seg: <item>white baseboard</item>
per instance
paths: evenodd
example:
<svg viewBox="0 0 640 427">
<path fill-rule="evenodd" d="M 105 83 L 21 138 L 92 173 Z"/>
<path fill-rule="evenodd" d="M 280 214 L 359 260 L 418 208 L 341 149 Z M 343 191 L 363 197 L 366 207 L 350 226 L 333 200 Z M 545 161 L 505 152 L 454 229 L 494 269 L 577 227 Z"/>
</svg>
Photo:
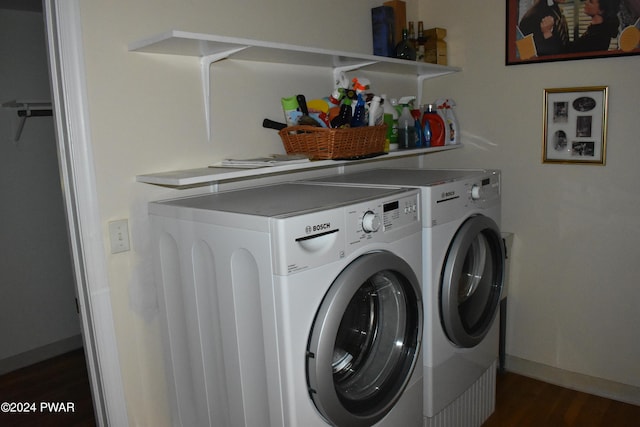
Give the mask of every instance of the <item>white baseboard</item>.
<svg viewBox="0 0 640 427">
<path fill-rule="evenodd" d="M 40 362 L 76 349 L 83 347 L 83 344 L 81 335 L 77 335 L 40 347 L 0 360 L 0 375 Z"/>
<path fill-rule="evenodd" d="M 640 388 L 633 386 L 608 380 L 568 371 L 509 355 L 507 354 L 505 364 L 506 370 L 518 374 L 570 389 L 587 393 L 635 405 L 640 406 Z"/>
</svg>

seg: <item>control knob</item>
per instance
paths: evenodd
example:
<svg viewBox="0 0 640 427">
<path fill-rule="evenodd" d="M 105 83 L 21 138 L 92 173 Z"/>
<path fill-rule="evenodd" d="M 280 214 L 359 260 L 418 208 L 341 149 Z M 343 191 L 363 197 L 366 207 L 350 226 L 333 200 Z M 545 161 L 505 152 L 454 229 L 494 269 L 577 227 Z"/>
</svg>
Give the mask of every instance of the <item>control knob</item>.
<svg viewBox="0 0 640 427">
<path fill-rule="evenodd" d="M 477 200 L 481 199 L 482 195 L 482 189 L 480 185 L 474 184 L 471 188 L 471 199 L 473 200 Z"/>
<path fill-rule="evenodd" d="M 371 211 L 364 212 L 362 219 L 362 227 L 364 231 L 368 233 L 375 232 L 380 228 L 381 224 L 379 216 L 375 212 Z"/>
</svg>

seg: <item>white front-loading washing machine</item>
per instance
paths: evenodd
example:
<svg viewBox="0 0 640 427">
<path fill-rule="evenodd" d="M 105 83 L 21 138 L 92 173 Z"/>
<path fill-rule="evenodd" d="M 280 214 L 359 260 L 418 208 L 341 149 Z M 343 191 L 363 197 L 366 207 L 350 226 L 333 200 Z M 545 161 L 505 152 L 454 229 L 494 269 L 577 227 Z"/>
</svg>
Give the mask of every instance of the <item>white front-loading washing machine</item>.
<svg viewBox="0 0 640 427">
<path fill-rule="evenodd" d="M 423 219 L 423 294 L 425 303 L 424 370 L 425 391 L 424 400 L 425 426 L 465 427 L 480 426 L 494 410 L 496 365 L 499 349 L 499 322 L 495 320 L 498 310 L 504 274 L 504 249 L 499 228 L 501 216 L 500 172 L 495 170 L 477 170 L 415 169 L 404 168 L 400 169 L 376 169 L 315 179 L 314 182 L 353 185 L 381 185 L 415 187 L 422 189 Z"/>
<path fill-rule="evenodd" d="M 422 259 L 420 195 L 418 190 L 374 187 L 337 187 L 296 183 L 284 183 L 153 203 L 149 205 L 156 251 L 159 298 L 164 327 L 164 344 L 173 424 L 187 426 L 373 426 L 387 427 L 422 426 L 423 382 L 422 364 L 423 308 L 419 271 Z"/>
</svg>

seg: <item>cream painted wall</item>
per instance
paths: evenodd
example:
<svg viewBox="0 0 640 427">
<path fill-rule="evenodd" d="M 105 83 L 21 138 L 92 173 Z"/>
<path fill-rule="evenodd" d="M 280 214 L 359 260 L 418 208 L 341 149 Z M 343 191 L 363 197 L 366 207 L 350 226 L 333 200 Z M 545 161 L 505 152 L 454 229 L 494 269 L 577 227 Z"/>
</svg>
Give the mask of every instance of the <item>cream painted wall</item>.
<svg viewBox="0 0 640 427">
<path fill-rule="evenodd" d="M 365 0 L 315 2 L 290 0 L 257 1 L 253 0 L 170 0 L 110 1 L 87 0 L 80 2 L 86 70 L 88 106 L 99 206 L 103 227 L 114 318 L 129 419 L 131 426 L 169 426 L 156 298 L 151 267 L 147 212 L 147 201 L 182 196 L 210 189 L 177 191 L 136 183 L 135 176 L 139 174 L 206 166 L 227 157 L 262 155 L 284 151 L 277 132 L 261 128 L 263 117 L 282 120 L 280 97 L 301 93 L 311 97 L 326 96 L 332 87 L 331 72 L 309 68 L 221 62 L 214 66 L 211 80 L 213 133 L 207 141 L 200 77 L 200 64 L 197 58 L 127 52 L 128 43 L 172 29 L 250 38 L 371 54 L 370 8 L 382 3 Z M 131 252 L 109 255 L 107 230 L 108 221 L 129 218 L 132 246 Z M 398 90 L 397 96 L 415 92 L 415 83 L 390 79 L 375 90 L 384 91 Z"/>
<path fill-rule="evenodd" d="M 449 64 L 462 67 L 464 71 L 453 76 L 426 82 L 425 100 L 448 96 L 455 98 L 465 146 L 463 150 L 428 157 L 427 165 L 434 167 L 495 167 L 503 170 L 503 229 L 516 233 L 512 259 L 512 281 L 509 296 L 508 354 L 524 359 L 564 370 L 640 387 L 640 343 L 637 330 L 640 320 L 640 290 L 637 279 L 640 275 L 639 226 L 640 195 L 637 184 L 640 180 L 639 108 L 640 90 L 637 79 L 640 57 L 614 58 L 513 66 L 504 66 L 505 2 L 496 0 L 478 3 L 459 0 L 444 2 L 428 0 L 421 4 L 420 14 L 427 28 L 440 25 L 448 30 Z M 541 164 L 542 116 L 542 97 L 544 88 L 590 86 L 605 85 L 609 87 L 609 124 L 606 167 Z"/>
<path fill-rule="evenodd" d="M 469 166 L 498 167 L 504 171 L 504 229 L 516 232 L 508 353 L 530 360 L 640 387 L 637 361 L 640 356 L 640 344 L 631 326 L 640 323 L 636 241 L 640 236 L 640 229 L 632 220 L 640 204 L 640 197 L 636 191 L 639 125 L 635 117 L 639 91 L 630 68 L 638 69 L 639 57 L 511 67 L 504 67 L 504 2 L 493 1 L 476 4 L 454 0 L 447 2 L 425 1 L 418 6 L 426 26 L 447 27 L 451 64 L 463 67 L 463 72 L 425 84 L 427 99 L 447 95 L 456 99 L 466 148 L 427 157 L 428 166 Z M 380 3 L 366 0 L 316 2 L 236 0 L 140 0 L 135 2 L 86 0 L 81 3 L 90 121 L 99 201 L 106 243 L 108 221 L 129 217 L 133 251 L 106 257 L 130 425 L 169 425 L 154 286 L 148 254 L 147 201 L 208 190 L 170 190 L 134 182 L 137 174 L 204 166 L 226 157 L 282 152 L 276 132 L 261 129 L 262 117 L 280 118 L 279 98 L 285 94 L 325 95 L 331 83 L 328 73 L 313 69 L 223 62 L 214 66 L 212 81 L 213 137 L 206 139 L 198 59 L 127 52 L 129 42 L 171 29 L 244 37 L 359 52 L 371 53 L 369 8 Z M 540 160 L 540 118 L 543 87 L 609 84 L 611 91 L 608 161 L 606 167 L 541 165 Z M 418 4 L 412 0 L 408 10 L 417 12 Z M 382 90 L 397 89 L 394 81 Z"/>
</svg>

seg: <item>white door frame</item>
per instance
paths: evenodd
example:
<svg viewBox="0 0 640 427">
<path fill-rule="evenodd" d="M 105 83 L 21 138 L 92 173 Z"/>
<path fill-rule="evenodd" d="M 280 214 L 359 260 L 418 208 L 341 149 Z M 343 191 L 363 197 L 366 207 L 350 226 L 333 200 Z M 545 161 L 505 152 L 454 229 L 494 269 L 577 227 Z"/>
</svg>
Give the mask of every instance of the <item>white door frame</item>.
<svg viewBox="0 0 640 427">
<path fill-rule="evenodd" d="M 107 272 L 103 236 L 96 193 L 95 176 L 87 104 L 85 74 L 79 0 L 43 0 L 44 19 L 46 28 L 54 119 L 60 170 L 79 309 L 81 326 L 97 426 L 129 426 L 128 420 L 114 326 Z"/>
</svg>

